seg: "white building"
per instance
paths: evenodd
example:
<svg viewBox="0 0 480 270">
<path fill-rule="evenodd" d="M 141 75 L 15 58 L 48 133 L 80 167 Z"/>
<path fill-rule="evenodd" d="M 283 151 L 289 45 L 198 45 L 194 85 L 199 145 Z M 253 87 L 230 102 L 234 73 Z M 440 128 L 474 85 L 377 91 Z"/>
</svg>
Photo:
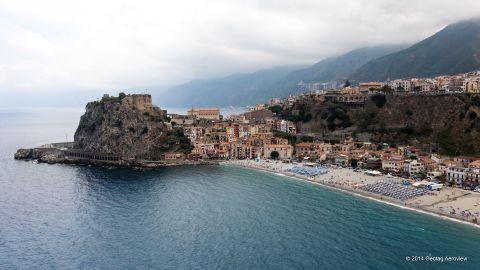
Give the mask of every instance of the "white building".
<svg viewBox="0 0 480 270">
<path fill-rule="evenodd" d="M 458 185 L 462 186 L 465 179 L 466 171 L 468 169 L 462 166 L 449 166 L 447 172 L 447 180 L 450 182 L 454 182 Z"/>
<path fill-rule="evenodd" d="M 295 123 L 294 123 L 290 121 L 282 120 L 278 122 L 277 123 L 277 130 L 287 133 L 296 134 L 296 128 Z"/>
<path fill-rule="evenodd" d="M 382 162 L 382 168 L 385 172 L 386 171 L 398 172 L 403 169 L 404 162 L 402 161 L 404 160 L 392 159 L 383 159 Z"/>
<path fill-rule="evenodd" d="M 395 90 L 408 91 L 412 90 L 411 89 L 411 81 L 409 80 L 394 80 L 389 83 L 389 86 Z"/>
<path fill-rule="evenodd" d="M 403 167 L 404 171 L 410 174 L 411 175 L 416 175 L 420 173 L 425 171 L 425 169 L 423 165 L 416 160 L 406 160 L 404 163 Z"/>
</svg>

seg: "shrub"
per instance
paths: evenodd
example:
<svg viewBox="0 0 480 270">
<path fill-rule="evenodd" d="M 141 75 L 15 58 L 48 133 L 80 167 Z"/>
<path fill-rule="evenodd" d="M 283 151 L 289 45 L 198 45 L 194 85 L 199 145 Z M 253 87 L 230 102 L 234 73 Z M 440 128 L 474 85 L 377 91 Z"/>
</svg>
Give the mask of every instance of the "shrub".
<svg viewBox="0 0 480 270">
<path fill-rule="evenodd" d="M 375 104 L 377 108 L 381 108 L 385 105 L 386 101 L 386 96 L 381 94 L 376 94 L 371 97 L 371 99 Z"/>
<path fill-rule="evenodd" d="M 413 134 L 415 130 L 410 126 L 406 126 L 402 128 L 401 127 L 400 132 L 404 133 L 408 135 L 412 135 Z"/>
</svg>

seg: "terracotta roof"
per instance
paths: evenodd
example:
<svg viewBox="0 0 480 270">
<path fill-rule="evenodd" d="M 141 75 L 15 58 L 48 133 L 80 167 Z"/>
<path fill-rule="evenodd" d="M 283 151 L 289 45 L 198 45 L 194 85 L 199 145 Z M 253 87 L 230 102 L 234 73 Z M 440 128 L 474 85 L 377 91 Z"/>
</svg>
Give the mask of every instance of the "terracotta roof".
<svg viewBox="0 0 480 270">
<path fill-rule="evenodd" d="M 266 149 L 268 146 L 268 148 L 277 147 L 287 147 L 291 145 L 281 144 L 267 144 L 265 145 Z"/>
<path fill-rule="evenodd" d="M 478 160 L 480 159 L 479 157 L 467 156 L 456 156 L 455 159 L 461 159 L 474 160 Z"/>
<path fill-rule="evenodd" d="M 314 145 L 316 145 L 316 143 L 310 142 L 301 142 L 303 143 L 298 143 L 294 145 L 297 147 L 306 147 Z"/>
<path fill-rule="evenodd" d="M 472 162 L 468 165 L 471 167 L 480 167 L 480 160 L 477 160 Z"/>
</svg>

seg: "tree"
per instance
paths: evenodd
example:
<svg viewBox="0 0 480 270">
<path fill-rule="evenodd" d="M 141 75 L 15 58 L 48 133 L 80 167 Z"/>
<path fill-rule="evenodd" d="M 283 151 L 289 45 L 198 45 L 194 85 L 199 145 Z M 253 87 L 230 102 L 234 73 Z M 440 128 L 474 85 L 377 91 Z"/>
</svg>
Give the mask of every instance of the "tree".
<svg viewBox="0 0 480 270">
<path fill-rule="evenodd" d="M 126 97 L 126 95 L 124 92 L 120 92 L 118 97 L 119 97 L 120 100 L 124 100 L 122 99 Z"/>
<path fill-rule="evenodd" d="M 273 159 L 277 159 L 279 156 L 279 152 L 277 151 L 273 151 L 270 153 L 270 157 Z"/>
<path fill-rule="evenodd" d="M 447 183 L 446 182 L 446 176 L 442 174 L 442 175 L 435 177 L 436 180 L 443 184 Z"/>
<path fill-rule="evenodd" d="M 351 167 L 356 168 L 358 165 L 358 160 L 356 159 L 352 159 L 351 162 Z"/>
<path fill-rule="evenodd" d="M 386 96 L 381 94 L 376 94 L 372 96 L 370 98 L 375 104 L 377 108 L 381 108 L 385 105 L 386 101 Z"/>
<path fill-rule="evenodd" d="M 394 92 L 394 88 L 393 90 L 390 86 L 387 85 L 384 85 L 383 87 L 379 89 L 380 92 L 389 93 L 390 93 Z"/>
</svg>

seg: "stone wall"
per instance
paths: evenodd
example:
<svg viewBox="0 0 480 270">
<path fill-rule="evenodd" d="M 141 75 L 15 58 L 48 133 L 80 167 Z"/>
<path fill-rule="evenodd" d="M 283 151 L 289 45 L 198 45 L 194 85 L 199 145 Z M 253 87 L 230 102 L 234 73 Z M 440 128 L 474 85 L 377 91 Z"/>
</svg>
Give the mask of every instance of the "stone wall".
<svg viewBox="0 0 480 270">
<path fill-rule="evenodd" d="M 131 94 L 133 95 L 128 95 L 122 100 L 134 109 L 140 111 L 146 111 L 150 110 L 153 106 L 152 102 L 151 95 L 147 94 Z"/>
</svg>

